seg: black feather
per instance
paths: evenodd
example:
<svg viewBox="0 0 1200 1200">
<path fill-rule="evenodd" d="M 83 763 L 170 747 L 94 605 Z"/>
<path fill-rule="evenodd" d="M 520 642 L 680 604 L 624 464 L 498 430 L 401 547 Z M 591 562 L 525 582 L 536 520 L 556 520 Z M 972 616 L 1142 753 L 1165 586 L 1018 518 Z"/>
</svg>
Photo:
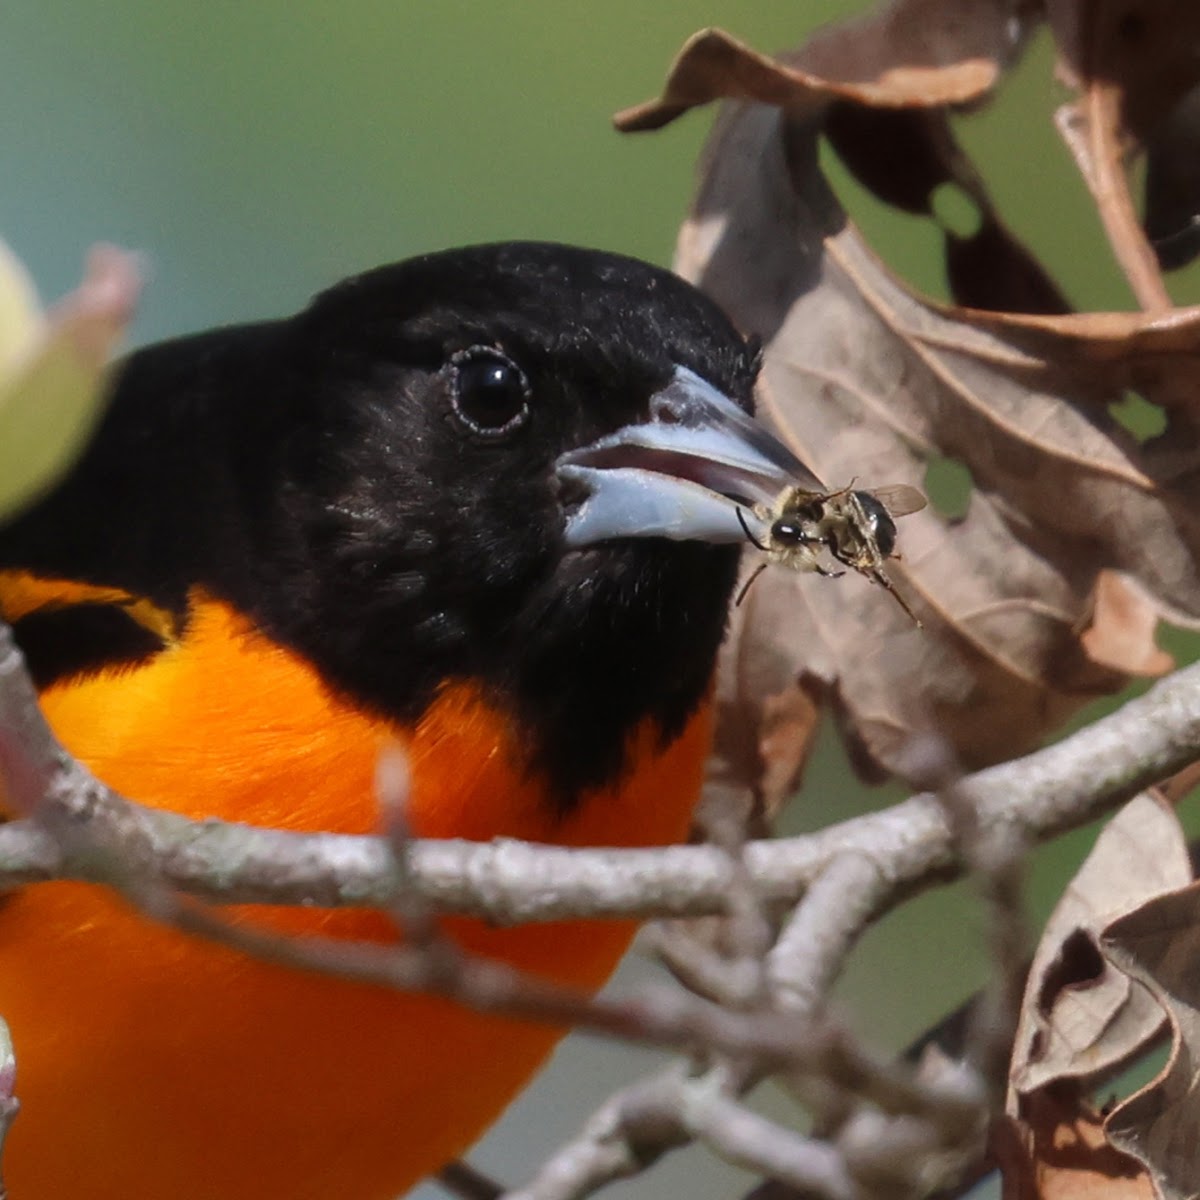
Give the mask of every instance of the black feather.
<svg viewBox="0 0 1200 1200">
<path fill-rule="evenodd" d="M 151 347 L 132 355 L 120 372 L 111 407 L 92 445 L 64 485 L 0 532 L 0 566 L 123 589 L 171 611 L 186 631 L 188 597 L 196 587 L 231 603 L 275 639 L 307 656 L 335 688 L 365 708 L 405 722 L 417 717 L 447 680 L 476 680 L 525 730 L 530 768 L 547 771 L 562 803 L 619 775 L 628 734 L 646 717 L 656 719 L 666 740 L 678 733 L 708 687 L 736 571 L 738 548 L 642 539 L 570 553 L 562 546 L 563 502 L 551 467 L 562 452 L 645 416 L 648 397 L 684 365 L 748 406 L 758 359 L 712 302 L 673 275 L 633 260 L 555 245 L 505 244 L 445 252 L 369 272 L 332 288 L 290 320 L 220 330 Z M 456 419 L 450 400 L 450 358 L 474 346 L 500 349 L 530 381 L 529 421 L 511 438 L 481 439 Z M 48 636 L 62 617 L 23 620 L 17 634 L 42 682 L 154 652 L 144 638 L 93 613 L 57 640 Z"/>
</svg>

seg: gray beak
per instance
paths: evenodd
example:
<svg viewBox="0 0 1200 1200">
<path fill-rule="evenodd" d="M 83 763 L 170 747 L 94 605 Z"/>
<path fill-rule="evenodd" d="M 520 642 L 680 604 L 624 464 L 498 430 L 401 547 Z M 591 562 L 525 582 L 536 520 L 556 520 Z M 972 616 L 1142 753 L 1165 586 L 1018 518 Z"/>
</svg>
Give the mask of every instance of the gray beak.
<svg viewBox="0 0 1200 1200">
<path fill-rule="evenodd" d="M 560 457 L 556 465 L 558 477 L 583 484 L 589 495 L 568 518 L 565 534 L 567 546 L 578 548 L 615 538 L 650 537 L 723 543 L 746 541 L 746 527 L 764 539 L 767 525 L 754 511 L 754 504 L 771 505 L 787 487 L 799 486 L 822 492 L 828 490 L 808 467 L 730 399 L 692 371 L 679 367 L 668 385 L 650 398 L 650 421 L 623 429 Z"/>
</svg>

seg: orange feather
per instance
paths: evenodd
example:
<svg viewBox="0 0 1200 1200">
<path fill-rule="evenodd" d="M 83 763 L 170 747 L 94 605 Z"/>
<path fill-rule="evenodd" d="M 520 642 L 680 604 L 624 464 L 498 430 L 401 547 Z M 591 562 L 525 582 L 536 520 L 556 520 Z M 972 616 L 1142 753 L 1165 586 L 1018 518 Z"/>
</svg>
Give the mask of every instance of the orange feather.
<svg viewBox="0 0 1200 1200">
<path fill-rule="evenodd" d="M 444 1001 L 287 971 L 149 924 L 99 887 L 57 883 L 22 889 L 0 905 L 0 1005 L 15 1038 L 23 1111 L 9 1138 L 4 1171 L 13 1196 L 28 1200 L 261 1200 L 328 1200 L 352 1176 L 363 1199 L 391 1197 L 463 1150 L 495 1117 L 553 1046 L 562 1031 L 472 1014 Z M 184 638 L 144 665 L 50 688 L 43 697 L 48 717 L 63 743 L 108 783 L 131 798 L 193 817 L 213 816 L 288 829 L 366 833 L 380 826 L 373 781 L 379 748 L 396 741 L 407 750 L 413 782 L 407 817 L 416 835 L 484 840 L 500 836 L 570 845 L 659 845 L 685 836 L 711 734 L 711 706 L 707 703 L 665 750 L 649 724 L 634 733 L 630 772 L 616 787 L 589 793 L 568 816 L 558 816 L 538 779 L 525 776 L 513 726 L 466 681 L 449 682 L 414 729 L 368 717 L 328 690 L 307 662 L 263 637 L 224 604 L 198 597 Z M 629 922 L 558 923 L 504 930 L 457 918 L 445 926 L 465 948 L 567 984 L 593 989 L 608 977 L 633 932 Z M 387 917 L 373 912 L 246 908 L 229 913 L 277 929 L 381 940 L 395 937 Z"/>
</svg>

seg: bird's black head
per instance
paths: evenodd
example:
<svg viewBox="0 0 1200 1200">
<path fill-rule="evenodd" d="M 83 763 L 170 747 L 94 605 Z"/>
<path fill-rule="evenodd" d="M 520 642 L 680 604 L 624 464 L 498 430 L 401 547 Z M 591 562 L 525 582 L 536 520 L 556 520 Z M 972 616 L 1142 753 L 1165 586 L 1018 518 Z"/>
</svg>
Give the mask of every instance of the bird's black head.
<svg viewBox="0 0 1200 1200">
<path fill-rule="evenodd" d="M 446 252 L 380 269 L 338 285 L 286 325 L 281 357 L 292 382 L 278 419 L 289 430 L 291 494 L 301 524 L 321 543 L 315 553 L 327 571 L 326 554 L 368 576 L 371 594 L 392 609 L 388 586 L 397 553 L 407 564 L 423 547 L 427 586 L 435 584 L 443 615 L 479 606 L 478 619 L 511 620 L 513 603 L 532 599 L 528 589 L 563 564 L 563 506 L 583 496 L 554 470 L 562 453 L 649 419 L 649 402 L 683 366 L 749 408 L 755 367 L 752 353 L 713 304 L 676 276 L 634 260 L 550 244 L 506 244 Z M 605 554 L 648 549 L 627 542 Z M 415 581 L 404 575 L 400 590 L 415 590 Z"/>
<path fill-rule="evenodd" d="M 760 480 L 786 459 L 747 417 L 758 357 L 710 300 L 670 273 L 629 259 L 556 245 L 507 244 L 450 251 L 375 270 L 334 287 L 293 319 L 204 334 L 132 355 L 97 441 L 65 487 L 0 537 L 0 564 L 34 557 L 40 531 L 74 510 L 68 557 L 94 581 L 124 587 L 178 608 L 196 585 L 226 599 L 276 638 L 308 656 L 335 687 L 388 717 L 412 719 L 446 681 L 473 680 L 504 705 L 528 734 L 529 756 L 566 798 L 615 776 L 629 732 L 648 716 L 671 738 L 699 702 L 711 676 L 742 540 L 737 504 L 778 493 L 781 479 Z M 123 530 L 121 545 L 99 554 L 88 547 L 100 524 Z"/>
<path fill-rule="evenodd" d="M 736 546 L 627 537 L 573 549 L 564 544 L 565 517 L 586 498 L 586 489 L 555 470 L 562 454 L 650 419 L 650 398 L 665 389 L 682 366 L 750 408 L 755 356 L 711 302 L 675 276 L 633 260 L 559 246 L 505 245 L 453 251 L 374 271 L 333 288 L 287 326 L 285 353 L 302 422 L 288 415 L 277 530 L 293 543 L 285 560 L 289 577 L 260 588 L 263 605 L 286 592 L 293 600 L 287 612 L 265 614 L 345 688 L 402 718 L 420 710 L 443 680 L 471 679 L 500 694 L 544 744 L 531 751 L 564 793 L 604 781 L 620 764 L 625 737 L 641 717 L 655 716 L 669 738 L 696 705 L 709 681 L 736 567 Z"/>
</svg>

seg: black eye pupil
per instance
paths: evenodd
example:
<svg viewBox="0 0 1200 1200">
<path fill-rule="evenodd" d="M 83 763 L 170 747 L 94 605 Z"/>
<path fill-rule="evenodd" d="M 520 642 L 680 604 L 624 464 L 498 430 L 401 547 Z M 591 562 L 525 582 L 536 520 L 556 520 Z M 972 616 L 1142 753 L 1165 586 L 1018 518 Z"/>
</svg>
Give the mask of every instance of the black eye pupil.
<svg viewBox="0 0 1200 1200">
<path fill-rule="evenodd" d="M 487 350 L 469 350 L 454 361 L 455 370 L 453 402 L 456 413 L 468 427 L 477 433 L 493 436 L 511 431 L 523 423 L 528 413 L 529 388 L 525 375 L 517 365 L 496 352 Z"/>
</svg>

